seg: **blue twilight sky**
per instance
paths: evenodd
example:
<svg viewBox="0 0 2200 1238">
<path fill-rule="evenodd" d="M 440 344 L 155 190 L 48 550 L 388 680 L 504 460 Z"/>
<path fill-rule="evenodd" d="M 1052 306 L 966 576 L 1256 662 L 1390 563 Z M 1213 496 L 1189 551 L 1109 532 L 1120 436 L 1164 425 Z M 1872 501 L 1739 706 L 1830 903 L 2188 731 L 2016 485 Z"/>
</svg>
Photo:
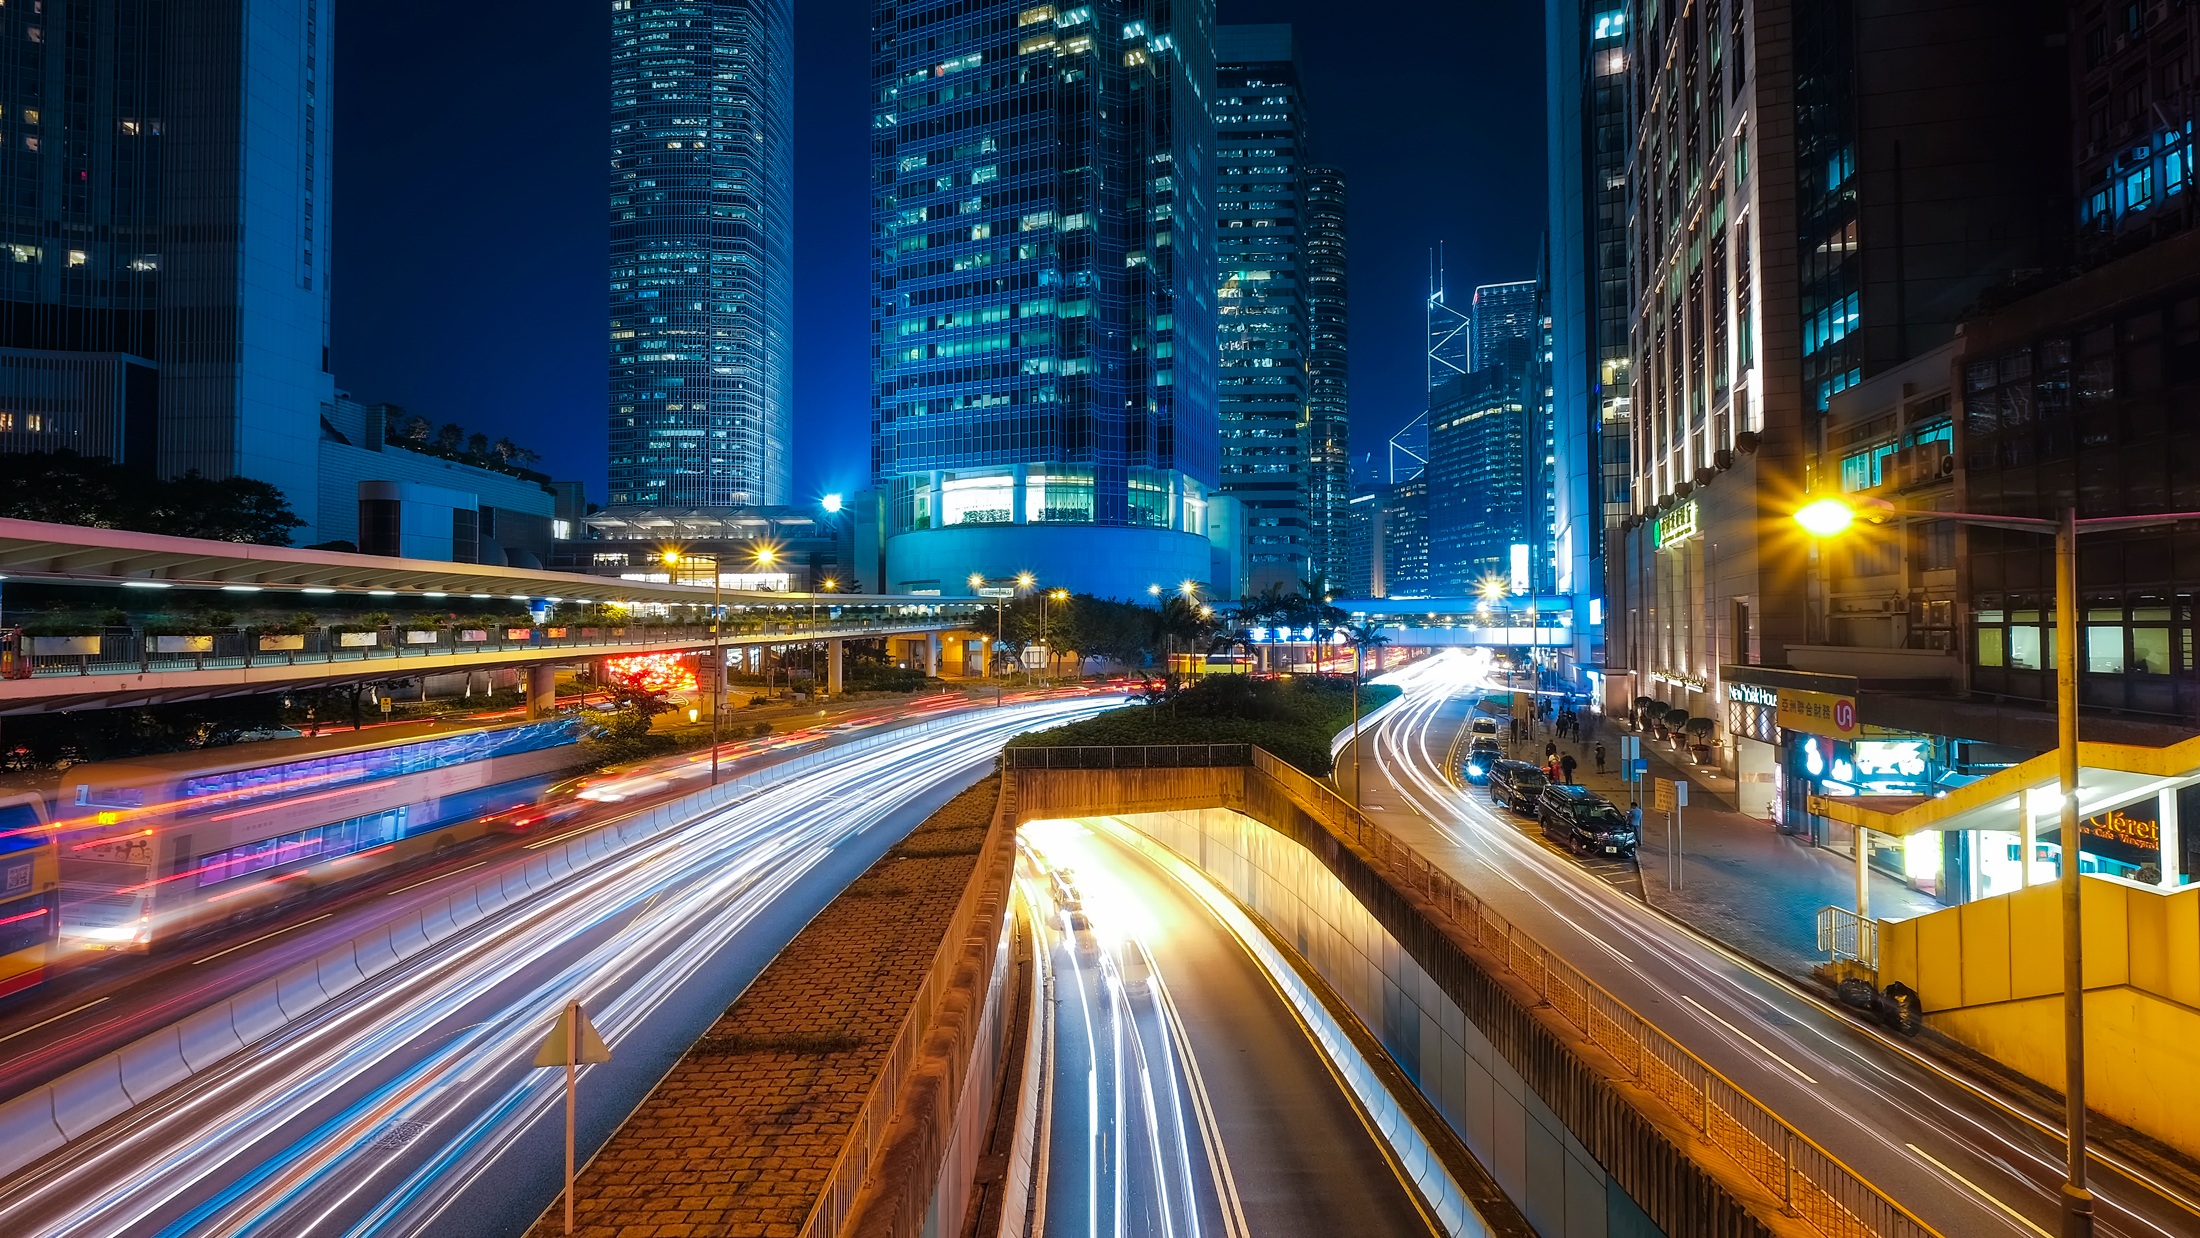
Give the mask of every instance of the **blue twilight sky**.
<svg viewBox="0 0 2200 1238">
<path fill-rule="evenodd" d="M 609 12 L 601 2 L 482 0 L 439 10 L 432 36 L 369 5 L 337 7 L 333 361 L 339 388 L 534 447 L 556 476 L 582 479 L 597 502 L 604 493 Z M 1452 288 L 1533 276 L 1544 222 L 1542 5 L 1523 0 L 1218 0 L 1224 22 L 1294 21 L 1300 33 L 1315 158 L 1344 166 L 1350 183 L 1351 395 L 1355 456 L 1370 449 L 1422 406 L 1422 308 L 1429 248 L 1445 244 Z M 862 0 L 797 0 L 795 497 L 859 488 L 867 471 L 868 296 L 866 62 L 870 5 Z"/>
</svg>

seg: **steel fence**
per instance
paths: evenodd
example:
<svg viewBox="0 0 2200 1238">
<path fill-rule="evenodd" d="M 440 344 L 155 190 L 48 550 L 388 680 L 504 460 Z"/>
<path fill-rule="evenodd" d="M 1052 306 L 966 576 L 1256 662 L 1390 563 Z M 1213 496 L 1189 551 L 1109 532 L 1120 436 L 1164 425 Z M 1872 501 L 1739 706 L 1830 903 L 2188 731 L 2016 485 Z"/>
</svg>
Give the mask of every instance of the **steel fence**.
<svg viewBox="0 0 2200 1238">
<path fill-rule="evenodd" d="M 712 642 L 708 625 L 556 625 L 526 624 L 409 628 L 400 624 L 375 627 L 318 626 L 294 632 L 233 628 L 178 634 L 121 626 L 62 636 L 12 632 L 0 637 L 0 648 L 7 652 L 5 677 L 19 678 L 241 669 L 270 666 L 377 661 L 431 664 L 436 657 L 542 649 L 596 650 L 676 644 L 706 647 Z M 796 644 L 836 638 L 907 633 L 908 620 L 841 620 L 810 624 L 800 621 L 730 621 L 722 642 L 730 647 L 762 643 Z M 419 665 L 420 673 L 434 673 L 434 665 Z"/>
<path fill-rule="evenodd" d="M 1177 768 L 1245 767 L 1254 764 L 1252 745 L 1240 744 L 1195 744 L 1132 746 L 1109 746 L 1017 747 L 1004 749 L 1004 768 L 1012 770 L 1091 770 Z"/>
<path fill-rule="evenodd" d="M 1876 920 L 1845 908 L 1827 905 L 1817 913 L 1817 948 L 1826 953 L 1833 962 L 1853 960 L 1874 971 L 1878 968 L 1878 924 Z"/>
<path fill-rule="evenodd" d="M 1785 1210 L 1829 1238 L 1940 1238 L 1937 1232 L 1690 1051 L 1483 903 L 1479 897 L 1352 807 L 1326 785 L 1262 751 L 1253 752 L 1252 766 L 1285 788 L 1299 805 L 1336 834 L 1361 848 L 1391 875 L 1441 909 L 1475 946 L 1525 982 L 1568 1024 L 1612 1056 L 1631 1079 L 1781 1201 Z"/>
</svg>

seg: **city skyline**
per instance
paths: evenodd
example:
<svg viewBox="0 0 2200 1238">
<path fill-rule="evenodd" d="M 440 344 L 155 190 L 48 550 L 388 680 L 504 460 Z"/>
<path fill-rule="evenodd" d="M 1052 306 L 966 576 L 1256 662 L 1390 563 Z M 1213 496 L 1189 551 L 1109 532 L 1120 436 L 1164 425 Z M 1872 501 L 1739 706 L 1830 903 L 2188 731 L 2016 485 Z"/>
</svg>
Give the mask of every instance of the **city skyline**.
<svg viewBox="0 0 2200 1238">
<path fill-rule="evenodd" d="M 365 398 L 508 435 L 543 453 L 549 471 L 586 481 L 591 499 L 603 500 L 603 365 L 603 299 L 602 231 L 602 100 L 609 99 L 609 41 L 593 8 L 566 25 L 517 21 L 493 6 L 452 16 L 457 23 L 525 41 L 527 74 L 467 62 L 451 109 L 423 110 L 399 83 L 462 73 L 449 45 L 395 40 L 350 9 L 339 11 L 336 174 L 340 177 L 332 350 L 341 385 Z M 1539 35 L 1535 16 L 1431 15 L 1438 31 L 1489 30 L 1522 46 L 1520 63 L 1482 83 L 1441 82 L 1437 45 L 1385 53 L 1425 67 L 1401 85 L 1359 53 L 1372 33 L 1328 28 L 1317 4 L 1221 0 L 1221 22 L 1300 20 L 1325 33 L 1306 67 L 1316 91 L 1337 100 L 1312 128 L 1313 157 L 1342 165 L 1353 186 L 1353 284 L 1353 423 L 1356 441 L 1377 442 L 1405 420 L 1404 396 L 1420 384 L 1415 330 L 1424 250 L 1443 239 L 1458 277 L 1479 282 L 1530 270 L 1541 203 L 1472 201 L 1462 167 L 1516 167 L 1519 182 L 1541 184 L 1541 145 L 1444 127 L 1440 100 L 1464 92 L 1536 89 L 1530 49 Z M 869 418 L 863 380 L 867 210 L 862 205 L 868 140 L 861 55 L 869 13 L 796 5 L 795 193 L 794 472 L 790 502 L 862 488 L 868 466 L 857 450 Z M 494 148 L 449 169 L 472 188 L 461 202 L 439 198 L 432 212 L 410 177 L 448 158 L 427 136 L 514 92 L 543 98 L 525 153 Z M 431 257 L 487 223 L 489 210 L 532 261 L 453 288 L 455 296 L 423 304 L 409 281 L 444 263 Z M 539 287 L 459 324 L 454 315 L 523 270 Z M 1407 91 L 1409 126 L 1367 98 L 1376 83 Z M 466 361 L 429 345 L 436 334 L 468 335 L 478 349 Z M 1425 153 L 1440 144 L 1457 152 L 1432 164 Z"/>
</svg>

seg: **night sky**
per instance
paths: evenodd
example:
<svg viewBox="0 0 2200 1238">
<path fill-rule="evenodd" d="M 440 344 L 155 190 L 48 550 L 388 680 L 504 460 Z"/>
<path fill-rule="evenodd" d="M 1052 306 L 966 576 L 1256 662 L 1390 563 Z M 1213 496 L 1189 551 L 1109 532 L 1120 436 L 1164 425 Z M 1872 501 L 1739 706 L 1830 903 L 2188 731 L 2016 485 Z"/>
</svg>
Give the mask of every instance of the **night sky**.
<svg viewBox="0 0 2200 1238">
<path fill-rule="evenodd" d="M 585 480 L 592 499 L 604 497 L 609 14 L 600 0 L 485 0 L 438 8 L 433 36 L 370 5 L 337 6 L 333 358 L 339 389 L 534 447 L 555 476 Z M 1350 183 L 1351 399 L 1355 457 L 1370 449 L 1422 407 L 1422 306 L 1430 247 L 1445 244 L 1452 288 L 1534 276 L 1545 216 L 1541 4 L 1479 0 L 1218 0 L 1224 22 L 1293 21 L 1298 26 L 1316 159 L 1342 165 Z M 861 487 L 868 464 L 867 36 L 870 5 L 859 0 L 797 0 L 795 499 Z"/>
</svg>

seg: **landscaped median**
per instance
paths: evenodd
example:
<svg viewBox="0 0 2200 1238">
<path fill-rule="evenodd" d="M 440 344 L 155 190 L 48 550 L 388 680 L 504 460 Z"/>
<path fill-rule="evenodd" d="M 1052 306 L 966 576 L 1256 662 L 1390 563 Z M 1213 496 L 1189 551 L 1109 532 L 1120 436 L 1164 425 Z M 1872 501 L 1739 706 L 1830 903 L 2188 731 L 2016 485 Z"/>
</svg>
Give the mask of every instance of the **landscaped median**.
<svg viewBox="0 0 2200 1238">
<path fill-rule="evenodd" d="M 585 1168 L 576 1191 L 576 1234 L 631 1238 L 697 1234 L 749 1236 L 905 1231 L 902 1222 L 934 1209 L 959 1228 L 966 1192 L 930 1189 L 935 1182 L 969 1182 L 970 1173 L 941 1175 L 943 1165 L 974 1166 L 976 1138 L 958 1138 L 956 1116 L 967 1105 L 989 1106 L 996 1083 L 1009 956 L 1006 912 L 1014 857 L 1012 832 L 998 814 L 1000 778 L 988 778 L 948 803 L 856 880 L 794 939 L 659 1084 Z M 560 1209 L 554 1204 L 533 1229 L 538 1236 L 561 1233 Z"/>
<path fill-rule="evenodd" d="M 1286 679 L 1256 679 L 1241 675 L 1215 675 L 1183 687 L 1157 691 L 1144 702 L 1056 728 L 1024 734 L 1010 741 L 1009 748 L 1049 747 L 1255 744 L 1314 777 L 1326 777 L 1333 769 L 1335 736 L 1353 724 L 1355 693 L 1349 676 L 1298 676 Z M 1400 696 L 1400 689 L 1393 685 L 1362 683 L 1355 697 L 1362 717 Z"/>
</svg>

